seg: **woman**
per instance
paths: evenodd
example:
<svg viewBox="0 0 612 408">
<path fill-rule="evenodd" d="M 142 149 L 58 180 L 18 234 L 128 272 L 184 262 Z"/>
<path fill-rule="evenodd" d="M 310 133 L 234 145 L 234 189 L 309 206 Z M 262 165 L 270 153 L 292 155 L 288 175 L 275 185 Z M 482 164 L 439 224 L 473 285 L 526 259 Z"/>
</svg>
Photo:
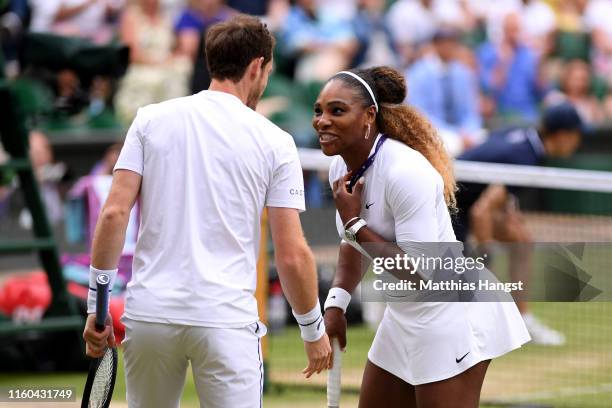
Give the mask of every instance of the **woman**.
<svg viewBox="0 0 612 408">
<path fill-rule="evenodd" d="M 188 57 L 191 61 L 195 61 L 197 57 L 198 49 L 203 34 L 205 34 L 209 27 L 216 23 L 228 20 L 235 14 L 235 11 L 225 5 L 225 1 L 219 0 L 190 0 L 185 8 L 179 16 L 174 28 L 177 36 L 177 53 Z"/>
<path fill-rule="evenodd" d="M 456 242 L 448 209 L 455 209 L 455 183 L 450 160 L 431 125 L 412 108 L 402 104 L 406 95 L 405 79 L 396 71 L 386 66 L 363 70 L 343 71 L 332 77 L 323 88 L 315 104 L 313 121 L 323 152 L 329 156 L 337 155 L 329 170 L 337 210 L 336 223 L 342 240 L 336 275 L 325 305 L 325 322 L 329 337 L 338 337 L 342 348 L 346 343 L 346 321 L 343 314 L 353 291 L 374 257 L 393 257 L 396 253 L 419 254 L 415 252 L 419 242 Z M 434 407 L 472 408 L 478 406 L 481 387 L 490 360 L 523 345 L 529 338 L 516 306 L 511 302 L 477 303 L 389 302 L 369 353 L 361 388 L 360 407 Z"/>
<path fill-rule="evenodd" d="M 191 73 L 191 61 L 184 57 L 173 52 L 175 41 L 171 23 L 168 17 L 164 15 L 159 0 L 138 0 L 128 7 L 122 15 L 119 29 L 122 42 L 130 47 L 130 65 L 126 74 L 120 83 L 119 90 L 115 98 L 116 111 L 123 122 L 127 124 L 132 121 L 139 107 L 173 98 L 184 96 L 188 94 L 188 79 Z"/>
<path fill-rule="evenodd" d="M 579 59 L 574 59 L 565 64 L 560 80 L 559 90 L 551 92 L 546 98 L 545 102 L 550 106 L 567 101 L 574 105 L 580 114 L 581 118 L 588 124 L 601 123 L 604 118 L 604 113 L 603 108 L 596 96 L 591 93 L 592 85 L 592 77 L 589 65 L 585 62 Z"/>
</svg>

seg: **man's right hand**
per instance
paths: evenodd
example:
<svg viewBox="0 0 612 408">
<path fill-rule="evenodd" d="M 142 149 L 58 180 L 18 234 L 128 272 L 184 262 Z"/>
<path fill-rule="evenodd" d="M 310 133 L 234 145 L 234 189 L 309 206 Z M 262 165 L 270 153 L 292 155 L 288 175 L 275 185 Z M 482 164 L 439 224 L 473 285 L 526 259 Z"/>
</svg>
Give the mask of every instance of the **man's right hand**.
<svg viewBox="0 0 612 408">
<path fill-rule="evenodd" d="M 306 378 L 310 378 L 316 371 L 317 374 L 326 369 L 330 368 L 332 361 L 332 351 L 327 333 L 325 334 L 318 340 L 314 342 L 303 341 L 309 364 L 302 372 Z"/>
<path fill-rule="evenodd" d="M 86 343 L 86 356 L 93 358 L 99 358 L 103 356 L 107 347 L 111 348 L 116 347 L 116 343 L 113 328 L 112 318 L 110 314 L 108 315 L 105 328 L 100 333 L 95 327 L 95 314 L 90 314 L 87 319 L 83 334 L 83 338 Z"/>
<path fill-rule="evenodd" d="M 334 337 L 338 339 L 339 343 L 341 349 L 344 350 L 346 346 L 346 337 L 347 323 L 346 318 L 343 312 L 340 308 L 336 307 L 330 307 L 324 311 L 324 321 L 326 329 L 326 332 L 330 339 Z"/>
</svg>

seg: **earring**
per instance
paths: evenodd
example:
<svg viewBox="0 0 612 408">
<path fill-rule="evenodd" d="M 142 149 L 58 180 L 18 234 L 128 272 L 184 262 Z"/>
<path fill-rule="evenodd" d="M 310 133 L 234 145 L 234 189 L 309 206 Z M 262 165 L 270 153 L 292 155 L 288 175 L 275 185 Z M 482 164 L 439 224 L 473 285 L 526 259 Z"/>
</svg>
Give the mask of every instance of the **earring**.
<svg viewBox="0 0 612 408">
<path fill-rule="evenodd" d="M 369 124 L 368 123 L 366 132 L 365 137 L 366 141 L 369 137 L 371 130 L 371 125 Z"/>
</svg>

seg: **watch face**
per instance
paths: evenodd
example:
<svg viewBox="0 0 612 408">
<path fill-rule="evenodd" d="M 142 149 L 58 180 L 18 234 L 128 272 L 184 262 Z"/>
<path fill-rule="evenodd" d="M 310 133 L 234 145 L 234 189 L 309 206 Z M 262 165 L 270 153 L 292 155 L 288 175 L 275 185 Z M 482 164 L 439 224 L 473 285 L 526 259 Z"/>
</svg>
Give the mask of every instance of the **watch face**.
<svg viewBox="0 0 612 408">
<path fill-rule="evenodd" d="M 356 238 L 354 233 L 351 231 L 347 229 L 346 231 L 345 229 L 345 237 L 348 241 L 353 242 L 355 242 Z"/>
</svg>

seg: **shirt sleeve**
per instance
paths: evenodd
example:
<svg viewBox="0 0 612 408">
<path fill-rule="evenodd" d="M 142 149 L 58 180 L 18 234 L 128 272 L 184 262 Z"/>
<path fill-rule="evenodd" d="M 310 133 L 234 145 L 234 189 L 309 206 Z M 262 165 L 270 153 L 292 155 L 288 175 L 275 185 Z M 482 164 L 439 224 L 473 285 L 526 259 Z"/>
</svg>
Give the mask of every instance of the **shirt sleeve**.
<svg viewBox="0 0 612 408">
<path fill-rule="evenodd" d="M 270 184 L 266 201 L 266 206 L 271 207 L 277 207 L 294 208 L 300 211 L 305 211 L 305 199 L 303 175 L 296 146 L 291 139 L 287 144 L 277 150 L 274 161 L 275 165 L 273 171 L 272 180 Z"/>
<path fill-rule="evenodd" d="M 133 171 L 143 176 L 144 164 L 144 136 L 141 130 L 141 123 L 143 114 L 141 109 L 139 110 L 127 133 L 125 141 L 116 164 L 113 170 L 124 169 Z"/>
</svg>

